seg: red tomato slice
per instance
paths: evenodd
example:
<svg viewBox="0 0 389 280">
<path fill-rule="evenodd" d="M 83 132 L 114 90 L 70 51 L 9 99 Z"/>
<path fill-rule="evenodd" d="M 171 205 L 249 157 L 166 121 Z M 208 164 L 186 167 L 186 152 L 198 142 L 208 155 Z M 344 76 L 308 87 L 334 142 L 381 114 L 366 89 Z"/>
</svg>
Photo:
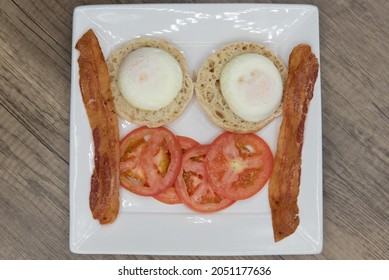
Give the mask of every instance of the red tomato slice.
<svg viewBox="0 0 389 280">
<path fill-rule="evenodd" d="M 182 203 L 182 202 L 178 195 L 176 191 L 175 185 L 171 186 L 173 187 L 169 187 L 158 195 L 154 196 L 154 198 L 164 203 L 169 204 L 178 204 Z M 196 141 L 188 137 L 182 136 L 176 136 L 180 144 L 182 155 L 187 150 L 195 146 L 196 146 L 200 144 Z"/>
<path fill-rule="evenodd" d="M 134 193 L 145 196 L 152 196 L 162 192 L 167 188 L 173 185 L 177 177 L 180 170 L 182 157 L 179 142 L 172 132 L 163 127 L 157 128 L 140 127 L 134 130 L 121 140 L 120 145 L 120 182 L 123 187 Z"/>
<path fill-rule="evenodd" d="M 229 132 L 225 132 L 215 139 L 211 145 L 205 159 L 205 163 L 208 179 L 214 187 L 215 191 L 224 197 L 234 200 L 246 199 L 257 193 L 265 184 L 268 180 L 272 171 L 274 162 L 272 153 L 265 141 L 255 134 L 236 134 Z"/>
<path fill-rule="evenodd" d="M 207 213 L 215 212 L 223 209 L 234 203 L 234 201 L 229 199 L 225 199 L 214 191 L 206 176 L 205 172 L 204 159 L 209 147 L 208 145 L 198 145 L 188 150 L 183 156 L 183 161 L 181 170 L 176 182 L 176 187 L 177 193 L 185 205 L 191 209 L 198 212 Z"/>
</svg>

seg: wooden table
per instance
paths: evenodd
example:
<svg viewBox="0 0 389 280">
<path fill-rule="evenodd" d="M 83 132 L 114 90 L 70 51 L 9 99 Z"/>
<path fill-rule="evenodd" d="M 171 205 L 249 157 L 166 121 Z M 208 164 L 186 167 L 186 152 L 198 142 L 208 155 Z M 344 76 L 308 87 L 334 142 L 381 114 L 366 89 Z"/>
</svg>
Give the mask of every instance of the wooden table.
<svg viewBox="0 0 389 280">
<path fill-rule="evenodd" d="M 69 113 L 72 18 L 73 8 L 82 3 L 106 3 L 111 1 L 56 1 L 4 0 L 1 5 L 0 65 L 1 118 L 0 131 L 1 146 L 0 161 L 0 259 L 168 259 L 173 257 L 74 255 L 69 250 L 69 192 L 68 188 L 69 162 Z M 324 248 L 321 255 L 256 257 L 235 257 L 235 259 L 267 258 L 272 259 L 389 259 L 389 253 L 389 88 L 388 80 L 389 66 L 389 22 L 386 17 L 389 12 L 389 0 L 350 1 L 298 1 L 318 5 L 320 12 L 320 22 L 323 130 L 324 215 Z M 297 2 L 284 0 L 275 2 Z M 125 1 L 112 1 L 117 4 Z"/>
</svg>

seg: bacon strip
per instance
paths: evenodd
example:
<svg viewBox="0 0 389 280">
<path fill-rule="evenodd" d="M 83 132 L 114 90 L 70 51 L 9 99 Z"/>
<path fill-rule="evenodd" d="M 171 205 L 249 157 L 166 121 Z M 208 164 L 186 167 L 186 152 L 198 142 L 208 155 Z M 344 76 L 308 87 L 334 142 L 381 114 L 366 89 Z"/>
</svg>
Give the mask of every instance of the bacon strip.
<svg viewBox="0 0 389 280">
<path fill-rule="evenodd" d="M 283 108 L 283 119 L 279 133 L 274 168 L 270 179 L 269 188 L 269 198 L 272 214 L 272 220 L 275 242 L 279 241 L 295 232 L 299 222 L 297 199 L 299 194 L 301 167 L 301 154 L 304 137 L 304 125 L 310 101 L 312 99 L 314 86 L 318 73 L 319 64 L 316 57 L 311 51 L 310 46 L 302 44 L 294 48 L 289 58 L 289 64 L 288 77 L 284 91 Z"/>
<path fill-rule="evenodd" d="M 116 219 L 119 209 L 119 163 L 120 159 L 119 150 L 119 128 L 111 91 L 107 66 L 99 44 L 98 39 L 90 28 L 77 42 L 76 47 L 80 53 L 78 60 L 79 66 L 80 84 L 83 100 L 85 106 L 93 136 L 95 157 L 94 158 L 95 168 L 92 175 L 91 182 L 91 188 L 89 202 L 94 219 L 97 219 L 102 224 L 112 223 Z"/>
</svg>

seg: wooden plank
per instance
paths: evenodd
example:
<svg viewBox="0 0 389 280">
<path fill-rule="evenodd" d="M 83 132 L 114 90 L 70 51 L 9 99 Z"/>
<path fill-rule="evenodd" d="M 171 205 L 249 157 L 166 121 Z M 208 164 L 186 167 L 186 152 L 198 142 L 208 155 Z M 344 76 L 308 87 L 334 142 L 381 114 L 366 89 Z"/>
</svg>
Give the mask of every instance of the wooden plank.
<svg viewBox="0 0 389 280">
<path fill-rule="evenodd" d="M 0 105 L 0 112 L 2 119 L 0 126 L 1 141 L 0 166 L 0 177 L 2 189 L 0 199 L 0 214 L 2 218 L 0 236 L 2 243 L 0 255 L 4 258 L 55 258 L 67 251 L 67 238 L 68 224 L 68 188 L 67 184 L 68 168 L 67 163 L 49 150 L 37 138 Z"/>
<path fill-rule="evenodd" d="M 69 98 L 70 76 L 69 62 L 58 56 L 57 52 L 43 39 L 30 30 L 34 28 L 34 23 L 27 17 L 21 17 L 19 8 L 15 5 L 6 5 L 5 15 L 1 17 L 1 24 L 6 32 L 2 32 L 0 38 L 1 64 L 2 74 L 0 78 L 1 104 L 9 111 L 49 148 L 57 153 L 64 161 L 68 161 L 69 117 Z"/>
</svg>

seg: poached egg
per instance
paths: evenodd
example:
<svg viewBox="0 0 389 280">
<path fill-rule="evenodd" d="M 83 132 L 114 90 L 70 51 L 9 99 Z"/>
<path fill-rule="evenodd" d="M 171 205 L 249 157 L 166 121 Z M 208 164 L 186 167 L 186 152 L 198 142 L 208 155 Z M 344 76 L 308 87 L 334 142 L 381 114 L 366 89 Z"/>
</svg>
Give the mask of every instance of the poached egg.
<svg viewBox="0 0 389 280">
<path fill-rule="evenodd" d="M 267 118 L 274 112 L 281 102 L 283 93 L 283 82 L 280 73 L 272 61 L 268 58 L 262 55 L 255 53 L 247 53 L 236 56 L 226 64 L 222 70 L 220 80 L 220 86 L 222 94 L 233 112 L 246 121 L 257 122 Z"/>
<path fill-rule="evenodd" d="M 119 68 L 117 81 L 120 92 L 126 101 L 136 108 L 146 110 L 158 110 L 170 104 L 181 90 L 183 81 L 183 72 L 178 62 L 171 54 L 164 50 L 158 48 L 144 47 L 131 52 L 122 62 Z"/>
</svg>

